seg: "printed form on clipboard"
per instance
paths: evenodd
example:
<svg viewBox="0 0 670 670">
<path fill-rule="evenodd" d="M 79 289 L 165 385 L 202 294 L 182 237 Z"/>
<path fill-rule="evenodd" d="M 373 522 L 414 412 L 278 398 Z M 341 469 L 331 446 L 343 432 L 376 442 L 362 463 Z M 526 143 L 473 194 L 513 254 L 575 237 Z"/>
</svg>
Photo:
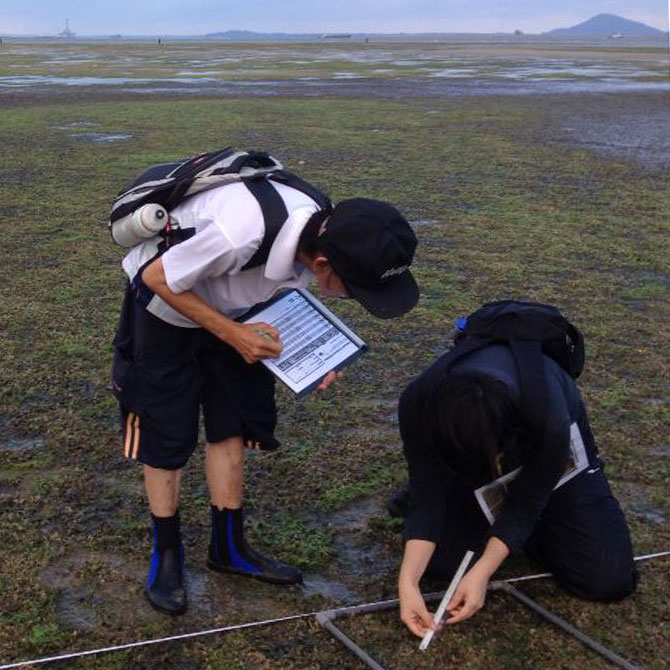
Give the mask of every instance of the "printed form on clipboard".
<svg viewBox="0 0 670 670">
<path fill-rule="evenodd" d="M 261 361 L 277 378 L 300 397 L 316 387 L 328 372 L 339 369 L 352 362 L 368 349 L 366 343 L 305 289 L 293 289 L 281 294 L 240 320 L 244 323 L 249 324 L 264 322 L 277 328 L 283 348 L 279 359 L 265 359 Z"/>
<path fill-rule="evenodd" d="M 509 483 L 518 476 L 522 468 L 520 467 L 493 481 L 475 490 L 476 499 L 490 524 L 494 523 L 502 508 Z M 581 434 L 577 424 L 573 423 L 570 427 L 570 454 L 565 472 L 553 489 L 556 490 L 588 467 L 588 459 Z"/>
</svg>

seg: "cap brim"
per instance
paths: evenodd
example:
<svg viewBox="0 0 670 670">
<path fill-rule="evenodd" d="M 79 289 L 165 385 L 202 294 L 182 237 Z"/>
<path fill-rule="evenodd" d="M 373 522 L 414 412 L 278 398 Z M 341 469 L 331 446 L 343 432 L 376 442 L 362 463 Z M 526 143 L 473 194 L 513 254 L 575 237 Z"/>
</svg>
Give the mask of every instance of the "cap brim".
<svg viewBox="0 0 670 670">
<path fill-rule="evenodd" d="M 373 289 L 358 286 L 347 281 L 343 281 L 353 298 L 357 300 L 365 309 L 375 316 L 382 319 L 388 319 L 400 316 L 410 311 L 417 304 L 419 296 L 419 288 L 411 272 L 407 271 L 380 287 Z"/>
</svg>

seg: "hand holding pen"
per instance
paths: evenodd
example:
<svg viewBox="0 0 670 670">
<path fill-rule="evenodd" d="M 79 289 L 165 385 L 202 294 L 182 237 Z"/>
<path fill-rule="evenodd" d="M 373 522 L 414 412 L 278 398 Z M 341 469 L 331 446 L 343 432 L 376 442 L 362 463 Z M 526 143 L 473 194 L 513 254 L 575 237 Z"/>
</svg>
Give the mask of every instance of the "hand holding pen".
<svg viewBox="0 0 670 670">
<path fill-rule="evenodd" d="M 230 343 L 244 359 L 247 363 L 252 364 L 264 359 L 275 359 L 280 357 L 283 347 L 277 329 L 270 325 L 265 323 L 255 323 L 251 324 L 237 324 L 235 341 Z"/>
</svg>

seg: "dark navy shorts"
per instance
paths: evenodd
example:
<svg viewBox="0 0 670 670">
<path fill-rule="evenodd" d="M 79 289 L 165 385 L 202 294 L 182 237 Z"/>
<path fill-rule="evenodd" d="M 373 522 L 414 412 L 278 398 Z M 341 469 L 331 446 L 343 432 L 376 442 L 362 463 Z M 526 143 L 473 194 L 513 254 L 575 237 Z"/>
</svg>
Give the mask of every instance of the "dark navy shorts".
<svg viewBox="0 0 670 670">
<path fill-rule="evenodd" d="M 234 436 L 241 436 L 245 443 L 259 443 L 262 450 L 275 450 L 280 444 L 274 437 L 276 410 L 274 395 L 274 376 L 260 363 L 250 365 L 232 348 L 202 328 L 181 328 L 168 323 L 151 314 L 138 304 L 133 293 L 127 289 L 114 342 L 113 387 L 121 409 L 124 456 L 156 468 L 179 469 L 185 465 L 198 443 L 200 408 L 203 412 L 206 439 L 213 444 Z"/>
</svg>

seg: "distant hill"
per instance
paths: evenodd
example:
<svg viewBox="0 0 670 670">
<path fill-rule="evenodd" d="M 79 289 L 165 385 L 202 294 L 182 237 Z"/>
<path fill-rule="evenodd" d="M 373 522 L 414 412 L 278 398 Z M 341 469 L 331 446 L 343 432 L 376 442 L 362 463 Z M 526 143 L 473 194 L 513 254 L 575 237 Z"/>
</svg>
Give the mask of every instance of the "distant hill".
<svg viewBox="0 0 670 670">
<path fill-rule="evenodd" d="M 609 36 L 613 35 L 632 36 L 657 36 L 665 34 L 660 30 L 639 22 L 632 21 L 612 14 L 599 14 L 575 26 L 568 28 L 560 28 L 549 31 L 543 34 L 555 36 Z"/>
<path fill-rule="evenodd" d="M 240 40 L 250 40 L 254 41 L 265 40 L 310 40 L 317 39 L 321 36 L 317 34 L 299 33 L 262 33 L 244 30 L 230 30 L 223 32 L 219 32 L 209 33 L 204 36 L 205 39 Z"/>
</svg>

